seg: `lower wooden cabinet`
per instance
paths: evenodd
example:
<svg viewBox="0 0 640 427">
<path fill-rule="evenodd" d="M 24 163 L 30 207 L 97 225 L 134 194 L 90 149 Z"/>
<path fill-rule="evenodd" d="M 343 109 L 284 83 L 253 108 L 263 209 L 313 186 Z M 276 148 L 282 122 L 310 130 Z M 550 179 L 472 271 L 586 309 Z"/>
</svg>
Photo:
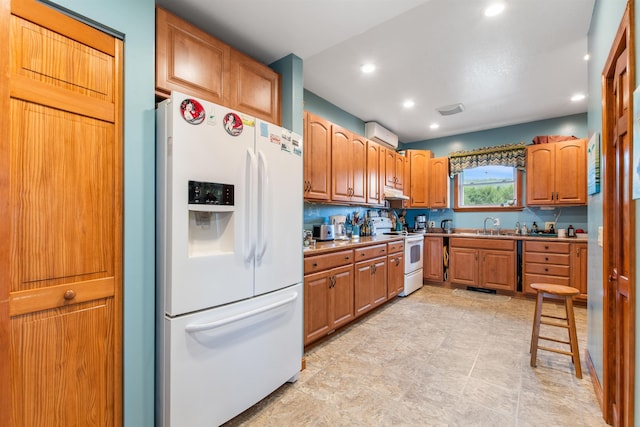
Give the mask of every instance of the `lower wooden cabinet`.
<svg viewBox="0 0 640 427">
<path fill-rule="evenodd" d="M 355 265 L 354 275 L 355 283 L 355 316 L 357 317 L 367 312 L 381 304 L 387 300 L 387 261 L 386 257 L 380 257 L 369 260 L 360 262 Z"/>
<path fill-rule="evenodd" d="M 588 246 L 586 242 L 582 242 L 580 243 L 572 243 L 571 260 L 571 269 L 572 267 L 571 280 L 572 286 L 580 290 L 580 295 L 576 298 L 585 300 L 587 299 L 588 289 Z"/>
<path fill-rule="evenodd" d="M 389 254 L 387 257 L 387 299 L 390 299 L 396 296 L 404 290 L 404 242 L 402 241 L 395 243 L 388 243 L 388 250 Z"/>
<path fill-rule="evenodd" d="M 450 282 L 460 284 L 488 289 L 516 291 L 516 246 L 514 240 L 498 240 L 471 238 L 451 238 L 449 251 L 450 269 Z"/>
<path fill-rule="evenodd" d="M 444 277 L 443 238 L 439 236 L 425 236 L 423 255 L 423 278 L 431 282 L 444 282 Z"/>
<path fill-rule="evenodd" d="M 350 322 L 354 319 L 354 285 L 353 264 L 335 268 L 304 276 L 304 325 L 305 345 L 310 343 L 328 334 L 337 328 Z"/>
</svg>

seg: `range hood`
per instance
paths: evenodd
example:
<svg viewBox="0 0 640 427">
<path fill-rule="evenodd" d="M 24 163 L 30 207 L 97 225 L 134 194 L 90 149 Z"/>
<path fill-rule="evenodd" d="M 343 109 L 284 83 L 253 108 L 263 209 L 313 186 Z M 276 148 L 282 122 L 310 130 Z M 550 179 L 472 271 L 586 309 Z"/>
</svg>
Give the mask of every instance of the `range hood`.
<svg viewBox="0 0 640 427">
<path fill-rule="evenodd" d="M 409 197 L 404 195 L 402 191 L 391 187 L 385 186 L 384 189 L 384 196 L 386 200 L 409 200 Z"/>
</svg>

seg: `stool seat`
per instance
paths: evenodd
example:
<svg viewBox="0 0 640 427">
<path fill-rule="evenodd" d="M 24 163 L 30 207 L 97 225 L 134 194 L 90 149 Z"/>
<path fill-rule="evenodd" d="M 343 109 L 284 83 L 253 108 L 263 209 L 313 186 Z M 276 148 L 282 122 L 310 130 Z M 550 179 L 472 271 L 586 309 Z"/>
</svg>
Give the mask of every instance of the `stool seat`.
<svg viewBox="0 0 640 427">
<path fill-rule="evenodd" d="M 553 284 L 541 283 L 533 283 L 529 286 L 535 290 L 559 296 L 576 296 L 580 294 L 580 291 L 576 288 L 571 287 L 569 286 Z"/>
<path fill-rule="evenodd" d="M 578 289 L 568 286 L 545 283 L 533 283 L 529 286 L 537 291 L 537 295 L 530 351 L 531 355 L 530 366 L 536 367 L 537 351 L 538 349 L 567 355 L 571 356 L 575 369 L 576 378 L 582 378 L 580 359 L 577 338 L 576 328 L 573 307 L 573 297 L 579 295 L 580 291 Z M 561 317 L 542 314 L 542 308 L 545 297 L 562 300 L 565 307 L 566 317 Z M 540 325 L 542 324 L 554 327 L 559 327 L 568 329 L 569 340 L 567 341 L 555 338 L 540 336 Z M 538 343 L 540 339 L 570 345 L 571 352 L 555 348 L 540 346 Z M 550 318 L 562 322 L 552 321 L 543 321 L 541 317 Z"/>
</svg>

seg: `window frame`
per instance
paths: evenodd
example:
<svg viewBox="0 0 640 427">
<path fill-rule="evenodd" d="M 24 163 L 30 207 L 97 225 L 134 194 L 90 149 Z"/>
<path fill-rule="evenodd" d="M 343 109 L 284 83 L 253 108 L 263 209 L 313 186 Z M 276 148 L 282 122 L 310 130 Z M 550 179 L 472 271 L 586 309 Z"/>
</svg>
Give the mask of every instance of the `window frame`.
<svg viewBox="0 0 640 427">
<path fill-rule="evenodd" d="M 460 189 L 459 174 L 454 175 L 454 212 L 478 212 L 501 211 L 521 211 L 524 209 L 523 198 L 523 171 L 520 169 L 516 169 L 515 183 L 516 193 L 516 203 L 512 206 L 481 206 L 467 207 L 459 206 L 459 196 Z"/>
</svg>

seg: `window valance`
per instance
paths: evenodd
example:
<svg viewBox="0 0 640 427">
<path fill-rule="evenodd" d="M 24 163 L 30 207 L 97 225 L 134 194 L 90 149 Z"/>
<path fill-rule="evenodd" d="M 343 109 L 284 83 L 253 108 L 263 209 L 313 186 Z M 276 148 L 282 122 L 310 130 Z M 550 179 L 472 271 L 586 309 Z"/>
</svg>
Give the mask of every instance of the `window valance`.
<svg viewBox="0 0 640 427">
<path fill-rule="evenodd" d="M 489 165 L 500 166 L 510 166 L 519 169 L 524 169 L 526 160 L 526 147 L 524 142 L 513 144 L 508 144 L 497 146 L 480 148 L 475 150 L 454 152 L 449 154 L 450 166 L 450 174 L 453 176 L 462 172 L 466 169 Z"/>
</svg>

